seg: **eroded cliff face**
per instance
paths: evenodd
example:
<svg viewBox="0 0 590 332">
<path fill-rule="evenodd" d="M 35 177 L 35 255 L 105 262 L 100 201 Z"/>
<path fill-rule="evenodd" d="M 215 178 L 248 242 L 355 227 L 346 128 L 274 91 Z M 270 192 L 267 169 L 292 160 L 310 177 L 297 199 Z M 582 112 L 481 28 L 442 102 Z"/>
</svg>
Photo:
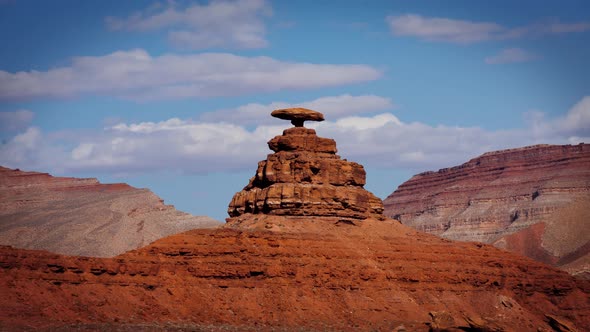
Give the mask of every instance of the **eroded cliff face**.
<svg viewBox="0 0 590 332">
<path fill-rule="evenodd" d="M 111 257 L 124 252 L 144 246 L 159 238 L 196 228 L 220 226 L 220 223 L 208 217 L 191 215 L 177 210 L 172 206 L 164 204 L 163 200 L 147 189 L 137 189 L 125 184 L 101 184 L 95 179 L 82 179 L 67 177 L 54 177 L 46 173 L 28 172 L 0 167 L 0 244 L 29 249 L 42 249 L 57 253 L 101 257 Z"/>
<path fill-rule="evenodd" d="M 389 331 L 395 330 L 420 331 L 452 329 L 482 331 L 559 331 L 556 324 L 581 331 L 590 324 L 590 282 L 576 279 L 564 272 L 520 256 L 499 250 L 489 245 L 451 241 L 416 231 L 393 220 L 364 219 L 353 224 L 329 217 L 289 217 L 251 214 L 221 229 L 191 231 L 159 240 L 144 248 L 109 259 L 60 256 L 45 252 L 0 248 L 0 321 L 6 329 L 28 327 L 54 327 L 132 330 L 137 327 L 166 330 L 176 329 L 235 330 L 288 330 Z"/>
<path fill-rule="evenodd" d="M 416 175 L 402 185 L 384 201 L 386 215 L 416 229 L 451 239 L 466 241 L 478 241 L 495 245 L 565 269 L 574 274 L 584 275 L 590 272 L 590 144 L 581 144 L 573 146 L 541 145 L 487 153 L 460 166 Z"/>
</svg>

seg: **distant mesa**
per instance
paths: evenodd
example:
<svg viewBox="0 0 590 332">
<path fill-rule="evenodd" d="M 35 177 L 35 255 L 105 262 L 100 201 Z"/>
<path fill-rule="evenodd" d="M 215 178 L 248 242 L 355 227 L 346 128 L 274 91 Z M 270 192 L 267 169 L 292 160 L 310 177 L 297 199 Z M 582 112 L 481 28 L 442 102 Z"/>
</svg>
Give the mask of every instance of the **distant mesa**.
<svg viewBox="0 0 590 332">
<path fill-rule="evenodd" d="M 274 153 L 268 155 L 267 159 L 259 162 L 255 176 L 251 178 L 249 184 L 241 191 L 235 194 L 228 208 L 229 217 L 236 217 L 246 214 L 262 214 L 286 216 L 336 217 L 359 220 L 371 217 L 383 219 L 383 205 L 381 199 L 364 189 L 366 174 L 362 165 L 342 159 L 337 154 L 336 143 L 333 139 L 318 137 L 315 130 L 302 127 L 305 120 L 320 121 L 324 120 L 322 113 L 302 108 L 274 110 L 271 115 L 282 119 L 291 120 L 295 127 L 284 130 L 283 135 L 276 136 L 268 142 L 268 146 Z"/>
<path fill-rule="evenodd" d="M 271 116 L 281 119 L 290 120 L 292 124 L 296 127 L 303 127 L 305 121 L 324 121 L 324 117 L 322 113 L 304 108 L 290 108 L 286 109 L 279 109 L 272 112 Z"/>
<path fill-rule="evenodd" d="M 0 166 L 0 245 L 10 245 L 18 248 L 47 250 L 55 253 L 99 257 L 111 257 L 146 245 L 162 237 L 197 228 L 207 228 L 219 226 L 220 222 L 205 216 L 194 216 L 177 210 L 171 205 L 166 205 L 162 199 L 149 190 L 134 188 L 124 183 L 112 184 L 103 184 L 93 178 L 55 177 L 45 173 L 14 170 Z"/>
<path fill-rule="evenodd" d="M 384 201 L 386 215 L 398 219 L 406 225 L 453 240 L 478 241 L 491 244 L 561 268 L 577 276 L 590 278 L 590 144 L 572 145 L 539 145 L 486 153 L 459 166 L 419 174 L 404 183 Z"/>
</svg>

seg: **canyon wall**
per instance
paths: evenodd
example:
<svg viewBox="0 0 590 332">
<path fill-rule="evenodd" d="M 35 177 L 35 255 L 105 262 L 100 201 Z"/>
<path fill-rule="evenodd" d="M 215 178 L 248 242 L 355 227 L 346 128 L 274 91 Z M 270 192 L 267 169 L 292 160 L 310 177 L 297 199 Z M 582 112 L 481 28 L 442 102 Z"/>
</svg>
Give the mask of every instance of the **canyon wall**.
<svg viewBox="0 0 590 332">
<path fill-rule="evenodd" d="M 218 226 L 220 223 L 208 217 L 191 215 L 177 210 L 172 206 L 164 204 L 163 200 L 147 189 L 138 189 L 122 183 L 114 184 L 101 184 L 95 179 L 82 179 L 67 177 L 54 177 L 46 173 L 28 172 L 0 167 L 0 244 L 29 249 L 42 249 L 61 254 L 106 257 L 111 257 L 129 250 L 144 246 L 162 237 L 196 228 Z"/>
<path fill-rule="evenodd" d="M 590 276 L 590 144 L 571 145 L 540 145 L 487 153 L 459 166 L 418 174 L 403 184 L 384 201 L 386 215 L 416 229 L 454 240 L 477 241 L 492 244 L 562 268 L 579 276 Z"/>
</svg>

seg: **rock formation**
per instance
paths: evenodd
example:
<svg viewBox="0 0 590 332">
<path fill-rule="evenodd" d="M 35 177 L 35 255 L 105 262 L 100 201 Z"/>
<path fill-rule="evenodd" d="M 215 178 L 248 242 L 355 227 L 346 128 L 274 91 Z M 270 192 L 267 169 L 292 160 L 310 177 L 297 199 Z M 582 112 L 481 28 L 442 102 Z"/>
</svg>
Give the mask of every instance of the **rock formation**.
<svg viewBox="0 0 590 332">
<path fill-rule="evenodd" d="M 208 217 L 191 215 L 177 210 L 172 206 L 163 204 L 163 200 L 147 189 L 137 189 L 125 184 L 101 184 L 95 179 L 81 179 L 65 177 L 53 177 L 46 173 L 28 172 L 0 167 L 0 244 L 29 249 L 42 249 L 61 254 L 103 257 L 111 257 L 130 250 L 144 246 L 162 237 L 196 228 L 218 226 L 220 223 Z"/>
<path fill-rule="evenodd" d="M 288 109 L 279 109 L 272 112 L 271 116 L 290 121 L 296 127 L 303 127 L 305 121 L 324 121 L 324 117 L 322 113 L 315 111 L 303 108 L 290 108 Z"/>
<path fill-rule="evenodd" d="M 378 207 L 372 208 L 363 197 L 364 172 L 360 166 L 336 158 L 334 144 L 303 127 L 297 127 L 270 141 L 270 145 L 276 153 L 263 162 L 251 184 L 234 198 L 230 210 L 234 215 L 223 228 L 190 231 L 158 240 L 146 247 L 111 258 L 68 257 L 44 252 L 0 247 L 0 329 L 42 328 L 63 330 L 270 331 L 578 331 L 590 325 L 590 281 L 576 279 L 564 272 L 538 262 L 483 244 L 450 241 L 414 230 L 394 220 L 383 218 Z M 324 191 L 352 195 L 336 204 Z M 279 184 L 280 196 L 263 190 Z M 309 188 L 321 194 L 308 194 L 299 188 Z M 254 198 L 240 200 L 254 190 Z M 292 192 L 285 190 L 287 184 L 294 188 Z"/>
<path fill-rule="evenodd" d="M 386 215 L 394 218 L 409 226 L 450 239 L 489 243 L 562 268 L 576 275 L 590 275 L 590 144 L 581 144 L 573 146 L 541 145 L 487 153 L 460 166 L 419 174 L 404 183 L 384 201 Z"/>
<path fill-rule="evenodd" d="M 285 130 L 281 136 L 276 136 L 268 142 L 269 148 L 276 153 L 268 155 L 266 160 L 259 162 L 256 173 L 247 186 L 233 197 L 228 209 L 229 217 L 236 217 L 246 214 L 264 214 L 290 216 L 340 217 L 347 219 L 365 219 L 369 217 L 382 218 L 383 206 L 381 200 L 363 188 L 366 174 L 362 165 L 342 159 L 337 155 L 336 143 L 332 139 L 317 137 L 315 130 L 302 127 L 305 120 L 321 121 L 325 118 L 321 113 L 300 108 L 273 111 L 272 115 L 282 119 L 291 120 L 296 127 Z"/>
<path fill-rule="evenodd" d="M 26 328 L 58 328 L 65 330 L 260 331 L 397 331 L 467 331 L 568 331 L 551 327 L 559 321 L 572 331 L 582 331 L 590 325 L 590 281 L 576 279 L 544 264 L 482 244 L 454 242 L 419 232 L 391 220 L 368 219 L 355 225 L 305 218 L 294 220 L 282 216 L 250 215 L 251 228 L 233 229 L 195 230 L 161 239 L 144 248 L 109 259 L 60 256 L 45 252 L 0 248 L 0 330 L 22 330 Z"/>
</svg>

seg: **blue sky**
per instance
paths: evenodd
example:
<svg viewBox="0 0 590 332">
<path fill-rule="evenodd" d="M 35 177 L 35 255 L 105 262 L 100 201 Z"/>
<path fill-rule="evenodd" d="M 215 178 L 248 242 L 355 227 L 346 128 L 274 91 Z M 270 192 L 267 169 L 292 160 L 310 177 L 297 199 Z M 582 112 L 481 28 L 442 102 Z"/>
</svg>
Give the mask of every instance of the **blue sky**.
<svg viewBox="0 0 590 332">
<path fill-rule="evenodd" d="M 590 6 L 587 1 L 337 1 L 34 1 L 4 0 L 0 2 L 0 120 L 0 164 L 9 167 L 48 172 L 55 175 L 97 177 L 104 182 L 126 182 L 138 187 L 147 187 L 181 210 L 222 220 L 232 195 L 246 185 L 260 160 L 270 153 L 265 143 L 290 125 L 268 115 L 275 108 L 305 106 L 324 113 L 327 121 L 314 126 L 320 136 L 336 138 L 341 157 L 362 163 L 368 171 L 367 188 L 383 198 L 415 173 L 456 165 L 487 151 L 536 144 L 575 144 L 590 141 Z"/>
</svg>

